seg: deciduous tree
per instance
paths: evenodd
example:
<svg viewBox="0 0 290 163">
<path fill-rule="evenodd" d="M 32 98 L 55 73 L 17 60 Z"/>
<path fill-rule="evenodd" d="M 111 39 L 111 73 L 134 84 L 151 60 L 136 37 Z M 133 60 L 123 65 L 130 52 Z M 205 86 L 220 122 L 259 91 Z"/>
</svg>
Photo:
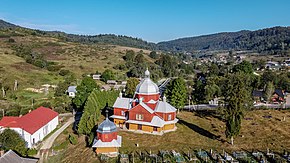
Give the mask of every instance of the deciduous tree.
<svg viewBox="0 0 290 163">
<path fill-rule="evenodd" d="M 180 78 L 176 78 L 171 81 L 167 87 L 165 94 L 168 97 L 170 104 L 174 106 L 179 109 L 184 107 L 187 98 L 187 90 L 186 85 L 184 79 Z"/>
</svg>

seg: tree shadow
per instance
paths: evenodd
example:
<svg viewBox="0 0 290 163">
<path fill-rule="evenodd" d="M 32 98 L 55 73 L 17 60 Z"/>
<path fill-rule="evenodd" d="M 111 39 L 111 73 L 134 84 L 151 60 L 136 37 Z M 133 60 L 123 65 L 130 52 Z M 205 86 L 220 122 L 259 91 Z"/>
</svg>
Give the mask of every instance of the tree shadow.
<svg viewBox="0 0 290 163">
<path fill-rule="evenodd" d="M 215 110 L 197 110 L 196 112 L 195 110 L 195 115 L 196 115 L 201 118 L 204 118 L 211 117 L 221 120 L 219 121 L 224 121 L 224 118 Z"/>
<path fill-rule="evenodd" d="M 203 136 L 207 137 L 214 140 L 218 140 L 221 141 L 220 138 L 220 136 L 218 136 L 198 126 L 194 124 L 190 123 L 187 122 L 181 119 L 178 121 L 181 125 L 182 124 L 188 127 L 194 131 L 198 133 Z"/>
</svg>

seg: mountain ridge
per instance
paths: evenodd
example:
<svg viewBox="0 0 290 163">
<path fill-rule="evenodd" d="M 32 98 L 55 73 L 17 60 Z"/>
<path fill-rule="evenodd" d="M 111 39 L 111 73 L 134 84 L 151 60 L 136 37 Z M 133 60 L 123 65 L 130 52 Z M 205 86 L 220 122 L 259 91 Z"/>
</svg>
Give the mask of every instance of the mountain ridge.
<svg viewBox="0 0 290 163">
<path fill-rule="evenodd" d="M 64 39 L 67 41 L 83 43 L 90 44 L 108 44 L 132 47 L 150 50 L 156 50 L 174 52 L 194 52 L 199 51 L 232 50 L 236 51 L 241 50 L 245 50 L 254 51 L 259 53 L 276 54 L 285 54 L 289 51 L 290 47 L 290 26 L 283 27 L 279 26 L 261 29 L 252 31 L 250 30 L 243 30 L 235 32 L 223 32 L 205 35 L 196 36 L 190 37 L 185 37 L 167 41 L 164 41 L 156 43 L 148 42 L 139 38 L 136 38 L 122 35 L 110 34 L 88 35 L 67 34 L 67 33 L 59 31 L 48 31 L 36 30 L 18 26 L 0 19 L 0 29 L 7 28 L 22 28 L 32 30 L 38 34 L 43 35 L 49 35 L 55 37 L 59 37 Z"/>
</svg>

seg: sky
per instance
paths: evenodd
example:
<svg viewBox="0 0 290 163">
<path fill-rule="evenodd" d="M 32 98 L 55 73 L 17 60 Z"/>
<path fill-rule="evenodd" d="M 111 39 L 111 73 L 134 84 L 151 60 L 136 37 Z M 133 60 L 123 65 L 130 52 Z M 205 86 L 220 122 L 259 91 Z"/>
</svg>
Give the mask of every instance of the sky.
<svg viewBox="0 0 290 163">
<path fill-rule="evenodd" d="M 140 38 L 147 41 L 155 42 L 165 41 L 185 37 L 196 36 L 221 32 L 229 32 L 243 30 L 254 30 L 276 26 L 290 26 L 290 0 L 1 0 L 0 5 L 0 18 L 11 23 L 30 28 L 45 30 L 54 30 L 63 31 L 68 33 L 89 35 L 104 34 L 112 34 L 123 35 Z"/>
</svg>

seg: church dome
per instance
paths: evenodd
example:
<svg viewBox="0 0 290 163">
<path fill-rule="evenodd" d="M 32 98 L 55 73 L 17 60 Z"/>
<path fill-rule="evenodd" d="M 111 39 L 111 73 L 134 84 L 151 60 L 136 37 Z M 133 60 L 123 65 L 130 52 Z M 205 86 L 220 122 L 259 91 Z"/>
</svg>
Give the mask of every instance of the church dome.
<svg viewBox="0 0 290 163">
<path fill-rule="evenodd" d="M 138 84 L 136 89 L 136 93 L 143 94 L 157 94 L 159 93 L 159 89 L 157 85 L 150 79 L 150 73 L 147 68 L 147 70 L 145 72 L 145 78 Z"/>
<path fill-rule="evenodd" d="M 113 122 L 108 119 L 108 116 L 98 127 L 97 132 L 102 133 L 106 133 L 115 132 L 117 131 L 117 127 L 116 126 Z"/>
</svg>

